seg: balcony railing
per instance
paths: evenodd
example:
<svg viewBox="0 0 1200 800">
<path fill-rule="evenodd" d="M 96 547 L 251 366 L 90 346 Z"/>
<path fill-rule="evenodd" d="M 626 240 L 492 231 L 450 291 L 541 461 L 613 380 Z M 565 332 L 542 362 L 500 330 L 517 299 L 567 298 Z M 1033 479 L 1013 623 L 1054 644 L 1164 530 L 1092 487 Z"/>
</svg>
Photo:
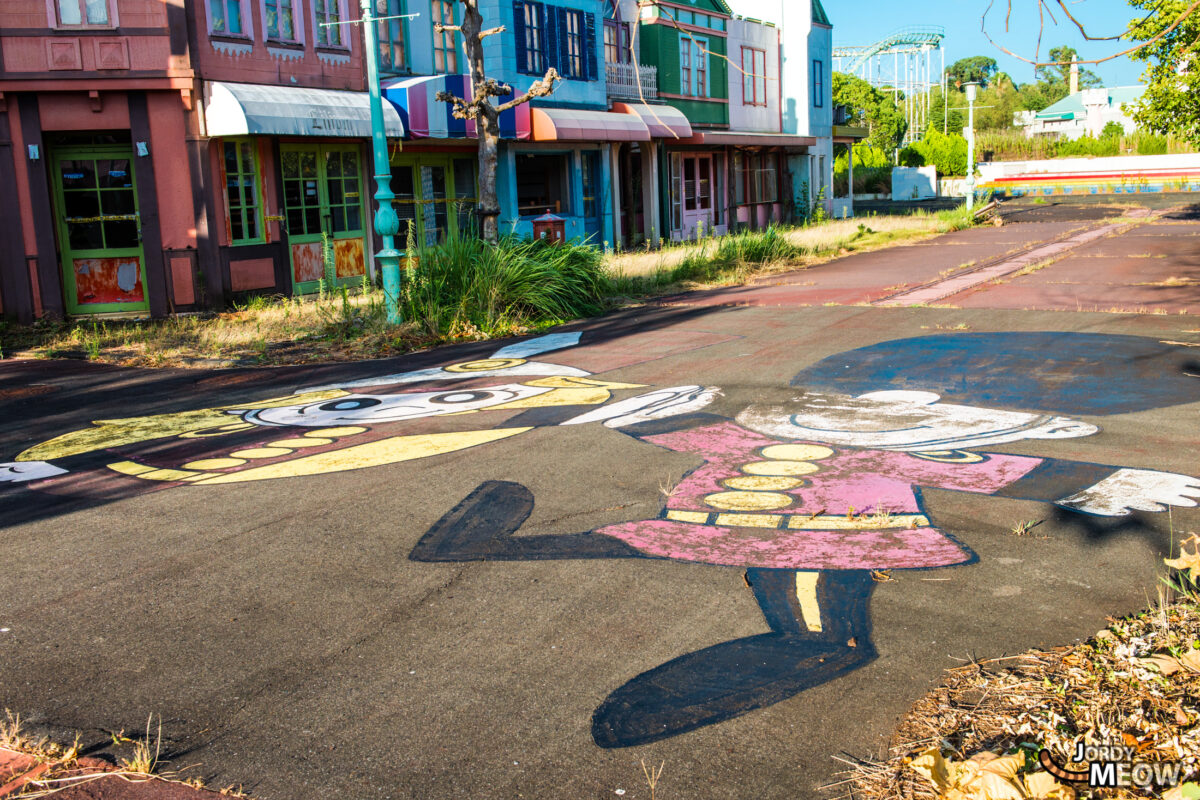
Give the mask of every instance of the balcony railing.
<svg viewBox="0 0 1200 800">
<path fill-rule="evenodd" d="M 607 96 L 615 98 L 620 98 L 652 100 L 657 99 L 657 66 L 630 63 L 610 62 L 606 65 Z"/>
</svg>

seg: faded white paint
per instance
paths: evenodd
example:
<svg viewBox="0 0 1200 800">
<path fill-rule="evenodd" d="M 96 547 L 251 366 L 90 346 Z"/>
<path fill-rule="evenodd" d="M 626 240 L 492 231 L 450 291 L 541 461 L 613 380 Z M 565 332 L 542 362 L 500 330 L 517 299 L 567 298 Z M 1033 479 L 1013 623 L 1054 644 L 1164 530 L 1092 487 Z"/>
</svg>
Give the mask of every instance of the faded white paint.
<svg viewBox="0 0 1200 800">
<path fill-rule="evenodd" d="M 1052 439 L 1081 437 L 1096 433 L 1100 429 L 1088 423 L 1063 417 L 942 403 L 938 395 L 926 392 L 894 390 L 869 393 L 856 398 L 844 395 L 806 394 L 796 398 L 795 405 L 783 406 L 772 405 L 752 406 L 738 415 L 738 421 L 755 431 L 779 438 L 822 442 L 837 445 L 915 452 L 989 446 L 1029 439 Z"/>
<path fill-rule="evenodd" d="M 31 461 L 27 462 L 10 462 L 0 463 L 0 483 L 20 483 L 44 479 L 66 474 L 67 470 L 55 466 L 46 461 Z"/>
<path fill-rule="evenodd" d="M 691 385 L 658 390 L 605 406 L 566 421 L 561 425 L 572 425 L 603 421 L 606 427 L 617 428 L 641 422 L 668 417 L 699 410 L 710 404 L 719 394 L 717 387 L 705 387 Z"/>
<path fill-rule="evenodd" d="M 1133 511 L 1162 512 L 1169 506 L 1195 507 L 1200 496 L 1200 480 L 1186 475 L 1139 469 L 1121 469 L 1087 489 L 1057 502 L 1061 506 L 1088 513 L 1105 516 L 1126 516 Z"/>
</svg>

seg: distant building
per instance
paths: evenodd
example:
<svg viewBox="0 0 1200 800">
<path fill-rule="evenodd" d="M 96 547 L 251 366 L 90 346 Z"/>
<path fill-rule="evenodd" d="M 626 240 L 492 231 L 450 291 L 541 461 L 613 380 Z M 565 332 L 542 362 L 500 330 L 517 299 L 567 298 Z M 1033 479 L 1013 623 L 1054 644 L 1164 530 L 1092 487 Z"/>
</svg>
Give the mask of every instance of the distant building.
<svg viewBox="0 0 1200 800">
<path fill-rule="evenodd" d="M 1026 111 L 1014 113 L 1014 125 L 1024 128 L 1027 137 L 1055 135 L 1073 140 L 1085 135 L 1098 136 L 1108 122 L 1118 122 L 1126 133 L 1132 133 L 1136 127 L 1129 113 L 1130 107 L 1136 104 L 1145 90 L 1145 86 L 1137 86 L 1085 89 L 1071 94 L 1040 112 Z"/>
</svg>

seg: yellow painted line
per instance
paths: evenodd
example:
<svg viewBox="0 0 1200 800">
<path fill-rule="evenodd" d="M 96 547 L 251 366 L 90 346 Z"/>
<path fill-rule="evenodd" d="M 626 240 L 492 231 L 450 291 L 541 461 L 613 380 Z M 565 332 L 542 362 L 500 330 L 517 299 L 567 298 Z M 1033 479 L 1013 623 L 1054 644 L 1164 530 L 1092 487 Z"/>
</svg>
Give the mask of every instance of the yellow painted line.
<svg viewBox="0 0 1200 800">
<path fill-rule="evenodd" d="M 216 475 L 197 482 L 205 485 L 234 483 L 288 477 L 308 476 L 339 472 L 408 461 L 456 451 L 510 437 L 532 429 L 528 427 L 491 430 L 458 432 L 394 437 L 232 473 Z"/>
<path fill-rule="evenodd" d="M 161 481 L 179 481 L 194 480 L 205 475 L 202 473 L 190 471 L 167 469 L 159 469 L 127 461 L 125 462 L 118 462 L 108 465 L 109 468 L 119 473 L 148 480 Z"/>
<path fill-rule="evenodd" d="M 878 530 L 920 527 L 927 527 L 931 524 L 925 515 L 893 515 L 885 519 L 871 516 L 862 516 L 851 519 L 844 516 L 823 516 L 812 518 L 799 515 L 791 515 L 788 522 L 788 527 L 795 530 Z"/>
<path fill-rule="evenodd" d="M 780 515 L 756 514 L 718 514 L 716 518 L 716 524 L 722 526 L 778 528 L 784 516 Z"/>
<path fill-rule="evenodd" d="M 817 584 L 820 573 L 811 571 L 797 571 L 796 576 L 796 595 L 801 608 L 802 616 L 806 626 L 810 632 L 819 632 L 823 630 L 820 617 L 820 611 L 816 593 Z"/>
<path fill-rule="evenodd" d="M 667 512 L 667 519 L 677 521 L 701 524 L 707 524 L 710 514 L 706 512 L 684 511 L 672 510 Z"/>
</svg>

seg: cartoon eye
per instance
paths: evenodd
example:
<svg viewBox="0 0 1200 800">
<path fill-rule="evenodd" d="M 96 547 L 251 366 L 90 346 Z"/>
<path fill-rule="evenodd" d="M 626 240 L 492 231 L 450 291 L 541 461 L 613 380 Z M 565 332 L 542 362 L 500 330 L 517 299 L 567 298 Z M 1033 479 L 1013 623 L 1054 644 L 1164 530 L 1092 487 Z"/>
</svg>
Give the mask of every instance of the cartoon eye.
<svg viewBox="0 0 1200 800">
<path fill-rule="evenodd" d="M 360 410 L 380 405 L 382 401 L 375 398 L 364 397 L 331 402 L 323 404 L 318 407 L 320 411 L 326 411 L 330 412 L 341 411 L 353 411 Z"/>
<path fill-rule="evenodd" d="M 430 403 L 440 405 L 451 405 L 486 401 L 496 396 L 495 392 L 485 391 L 464 391 L 432 396 L 429 400 Z"/>
</svg>

